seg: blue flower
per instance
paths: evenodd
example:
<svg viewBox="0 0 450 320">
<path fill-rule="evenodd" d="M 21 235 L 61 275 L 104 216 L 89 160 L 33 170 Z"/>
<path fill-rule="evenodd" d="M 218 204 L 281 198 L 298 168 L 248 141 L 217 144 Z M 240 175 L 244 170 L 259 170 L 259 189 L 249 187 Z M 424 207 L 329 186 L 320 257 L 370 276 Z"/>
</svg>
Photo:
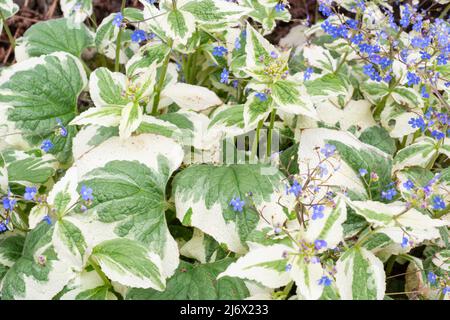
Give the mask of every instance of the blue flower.
<svg viewBox="0 0 450 320">
<path fill-rule="evenodd" d="M 435 275 L 434 273 L 430 271 L 430 273 L 429 271 L 427 277 L 428 281 L 432 284 L 435 284 L 437 279 L 436 273 Z"/>
<path fill-rule="evenodd" d="M 284 5 L 286 4 L 279 2 L 281 3 L 278 3 L 275 7 L 276 12 L 282 12 L 284 11 L 286 6 Z"/>
<path fill-rule="evenodd" d="M 331 279 L 326 276 L 323 276 L 319 279 L 318 284 L 321 285 L 326 286 L 330 286 L 332 282 Z"/>
<path fill-rule="evenodd" d="M 445 138 L 445 134 L 442 132 L 438 130 L 434 130 L 431 132 L 431 136 L 438 140 L 442 140 L 441 139 Z"/>
<path fill-rule="evenodd" d="M 222 57 L 228 53 L 228 49 L 222 46 L 215 46 L 212 52 L 213 56 Z"/>
<path fill-rule="evenodd" d="M 368 171 L 366 169 L 362 168 L 360 168 L 359 171 L 359 175 L 362 177 L 368 174 Z"/>
<path fill-rule="evenodd" d="M 324 240 L 322 240 L 318 239 L 314 241 L 314 245 L 316 250 L 319 250 L 323 248 L 326 248 L 327 244 L 328 243 Z"/>
<path fill-rule="evenodd" d="M 396 188 L 392 188 L 381 192 L 381 198 L 383 199 L 390 200 L 388 201 L 392 200 L 397 193 L 398 192 L 394 189 Z"/>
<path fill-rule="evenodd" d="M 416 85 L 414 84 L 419 84 L 421 80 L 420 77 L 415 74 L 415 73 L 408 71 L 407 74 L 408 85 L 411 86 Z"/>
<path fill-rule="evenodd" d="M 383 79 L 379 73 L 372 64 L 367 64 L 363 66 L 363 73 L 369 76 L 371 80 L 379 82 Z"/>
<path fill-rule="evenodd" d="M 436 210 L 444 210 L 446 207 L 446 205 L 442 197 L 440 196 L 435 196 L 433 199 L 433 209 Z"/>
<path fill-rule="evenodd" d="M 302 191 L 302 187 L 297 180 L 294 180 L 292 186 L 288 188 L 288 185 L 286 188 L 286 192 L 287 194 L 291 193 L 295 195 L 295 197 L 298 197 Z"/>
<path fill-rule="evenodd" d="M 404 248 L 406 248 L 407 247 L 409 243 L 409 239 L 408 238 L 404 236 L 402 239 L 401 247 Z"/>
<path fill-rule="evenodd" d="M 68 132 L 64 125 L 63 124 L 61 120 L 62 119 L 57 118 L 56 120 L 58 125 L 58 132 L 57 132 L 60 136 L 65 137 L 67 136 Z"/>
<path fill-rule="evenodd" d="M 411 118 L 408 123 L 409 124 L 410 124 L 412 128 L 420 128 L 422 132 L 425 131 L 425 130 L 427 126 L 423 118 L 421 117 L 417 117 L 419 118 Z"/>
<path fill-rule="evenodd" d="M 138 29 L 133 32 L 131 36 L 131 40 L 134 42 L 139 43 L 143 41 L 147 40 L 147 35 L 145 31 L 144 30 L 140 30 Z"/>
<path fill-rule="evenodd" d="M 285 267 L 285 271 L 288 272 L 292 269 L 292 265 L 291 264 L 287 264 Z"/>
<path fill-rule="evenodd" d="M 237 37 L 235 40 L 234 46 L 236 50 L 242 49 L 241 48 L 241 46 L 240 37 Z"/>
<path fill-rule="evenodd" d="M 47 224 L 51 225 L 52 222 L 50 216 L 47 215 L 41 220 L 47 222 Z"/>
<path fill-rule="evenodd" d="M 10 197 L 10 194 L 7 195 L 9 196 L 4 197 L 3 200 L 2 199 L 4 209 L 7 210 L 12 211 L 14 208 L 17 202 L 16 200 Z"/>
<path fill-rule="evenodd" d="M 267 95 L 264 93 L 259 92 L 255 94 L 255 98 L 256 97 L 262 102 L 267 101 L 268 99 Z"/>
<path fill-rule="evenodd" d="M 239 198 L 241 197 L 236 197 L 232 199 L 229 204 L 230 205 L 233 207 L 233 211 L 238 212 L 242 212 L 244 207 L 245 203 L 244 201 Z"/>
<path fill-rule="evenodd" d="M 80 194 L 83 200 L 86 201 L 92 201 L 94 198 L 92 194 L 93 191 L 92 188 L 88 188 L 87 186 L 83 185 L 81 188 Z"/>
<path fill-rule="evenodd" d="M 117 27 L 120 27 L 124 18 L 121 12 L 118 12 L 114 17 L 113 21 L 112 22 L 113 25 Z"/>
<path fill-rule="evenodd" d="M 324 217 L 324 211 L 325 207 L 322 205 L 314 205 L 313 207 L 313 211 L 312 218 L 313 220 L 320 219 Z"/>
<path fill-rule="evenodd" d="M 406 190 L 410 190 L 414 188 L 415 187 L 414 183 L 410 180 L 408 179 L 404 184 L 403 182 L 403 186 Z"/>
<path fill-rule="evenodd" d="M 33 200 L 37 193 L 37 188 L 35 187 L 27 187 L 25 188 L 24 199 L 29 201 Z"/>
<path fill-rule="evenodd" d="M 319 12 L 321 12 L 323 16 L 328 17 L 333 14 L 333 13 L 330 7 L 330 4 L 325 2 L 325 0 L 320 0 L 319 3 L 319 9 L 318 7 Z"/>
<path fill-rule="evenodd" d="M 448 63 L 448 59 L 446 55 L 442 54 L 440 54 L 437 58 L 437 64 L 440 65 L 446 65 Z"/>
<path fill-rule="evenodd" d="M 3 222 L 4 221 L 0 222 L 0 233 L 4 233 L 4 232 L 8 231 L 8 229 L 5 223 Z"/>
<path fill-rule="evenodd" d="M 348 19 L 347 21 L 346 19 L 346 24 L 347 24 L 349 28 L 356 30 L 358 28 L 358 24 L 359 24 L 357 20 L 352 19 Z"/>
<path fill-rule="evenodd" d="M 220 82 L 226 84 L 229 82 L 229 71 L 225 68 L 224 68 L 221 74 L 221 77 Z"/>
<path fill-rule="evenodd" d="M 333 145 L 329 144 L 325 144 L 325 145 L 320 151 L 326 158 L 330 157 L 335 153 L 336 149 L 337 148 Z"/>
<path fill-rule="evenodd" d="M 430 97 L 429 93 L 427 91 L 426 86 L 422 86 L 421 91 L 421 96 L 426 99 Z"/>
<path fill-rule="evenodd" d="M 364 39 L 362 34 L 358 34 L 356 35 L 351 38 L 351 42 L 354 44 L 359 45 Z"/>
<path fill-rule="evenodd" d="M 421 58 L 425 60 L 429 60 L 431 58 L 431 54 L 427 53 L 429 52 L 424 51 L 420 51 L 421 57 Z"/>
<path fill-rule="evenodd" d="M 273 59 L 277 59 L 278 58 L 278 54 L 274 51 L 273 50 L 270 54 L 270 55 Z"/>
<path fill-rule="evenodd" d="M 49 140 L 47 139 L 43 141 L 41 145 L 41 149 L 45 152 L 49 152 L 54 146 L 52 142 Z"/>
<path fill-rule="evenodd" d="M 314 71 L 312 67 L 309 67 L 305 70 L 304 75 L 304 81 L 309 80 Z"/>
<path fill-rule="evenodd" d="M 443 288 L 442 293 L 444 296 L 448 293 L 450 293 L 450 286 L 447 286 Z"/>
</svg>

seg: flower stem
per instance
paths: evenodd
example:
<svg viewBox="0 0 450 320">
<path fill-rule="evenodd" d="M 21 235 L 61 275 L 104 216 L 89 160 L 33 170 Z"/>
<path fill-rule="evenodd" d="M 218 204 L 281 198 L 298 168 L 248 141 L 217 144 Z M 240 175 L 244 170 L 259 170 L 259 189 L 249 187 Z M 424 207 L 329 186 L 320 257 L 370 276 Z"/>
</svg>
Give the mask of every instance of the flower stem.
<svg viewBox="0 0 450 320">
<path fill-rule="evenodd" d="M 116 41 L 116 49 L 115 64 L 114 71 L 117 72 L 119 71 L 120 65 L 120 58 L 121 40 L 122 35 L 123 29 L 122 31 L 122 26 L 119 27 L 119 32 Z M 127 0 L 122 0 L 121 7 L 121 13 L 123 13 L 125 7 L 126 1 Z"/>
<path fill-rule="evenodd" d="M 7 35 L 11 45 L 14 50 L 15 46 L 15 40 L 7 23 L 7 21 L 1 11 L 0 12 L 0 17 L 3 22 L 3 26 L 5 31 Z"/>
<path fill-rule="evenodd" d="M 250 158 L 251 160 L 255 159 L 259 141 L 260 137 L 260 131 L 263 125 L 264 121 L 263 119 L 261 120 L 260 120 L 257 126 L 255 139 L 254 139 Z"/>
<path fill-rule="evenodd" d="M 112 288 L 112 285 L 110 281 L 93 258 L 91 256 L 89 259 L 89 262 L 94 269 L 98 274 L 108 288 Z"/>
<path fill-rule="evenodd" d="M 269 158 L 271 155 L 272 142 L 272 138 L 274 123 L 276 115 L 276 109 L 274 108 L 271 113 L 270 116 L 270 122 L 268 135 L 267 140 L 266 156 Z"/>
<path fill-rule="evenodd" d="M 165 58 L 165 59 L 163 63 L 161 72 L 159 80 L 155 89 L 155 96 L 153 101 L 152 114 L 152 115 L 156 115 L 158 110 L 158 106 L 160 101 L 161 92 L 163 88 L 166 75 L 170 58 L 170 52 Z M 172 49 L 173 44 L 173 40 L 169 38 L 168 42 L 168 46 Z"/>
</svg>

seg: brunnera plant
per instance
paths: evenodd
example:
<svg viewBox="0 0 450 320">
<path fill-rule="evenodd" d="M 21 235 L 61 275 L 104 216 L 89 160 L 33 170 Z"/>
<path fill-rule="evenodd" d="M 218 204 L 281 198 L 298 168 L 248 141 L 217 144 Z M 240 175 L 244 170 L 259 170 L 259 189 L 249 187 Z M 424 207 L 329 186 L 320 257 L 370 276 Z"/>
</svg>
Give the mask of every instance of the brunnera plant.
<svg viewBox="0 0 450 320">
<path fill-rule="evenodd" d="M 450 123 L 450 46 L 449 1 L 435 1 L 432 6 L 447 5 L 438 18 L 416 1 L 321 0 L 317 2 L 318 19 L 304 21 L 276 46 L 265 38 L 280 21 L 290 22 L 289 2 L 281 0 L 140 0 L 143 9 L 127 8 L 123 0 L 120 12 L 110 14 L 97 26 L 91 0 L 61 0 L 64 17 L 36 23 L 15 41 L 5 21 L 19 10 L 12 0 L 0 0 L 1 24 L 15 49 L 16 64 L 0 69 L 0 199 L 0 298 L 7 299 L 388 299 L 400 297 L 414 299 L 450 299 L 449 189 Z"/>
</svg>

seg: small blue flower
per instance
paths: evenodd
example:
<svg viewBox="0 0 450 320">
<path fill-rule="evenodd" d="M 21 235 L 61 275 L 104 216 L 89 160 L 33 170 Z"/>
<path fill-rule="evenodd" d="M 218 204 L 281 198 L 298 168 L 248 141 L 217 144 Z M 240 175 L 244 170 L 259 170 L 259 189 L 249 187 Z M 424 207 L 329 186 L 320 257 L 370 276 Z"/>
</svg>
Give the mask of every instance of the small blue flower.
<svg viewBox="0 0 450 320">
<path fill-rule="evenodd" d="M 446 55 L 442 54 L 440 54 L 437 58 L 437 64 L 440 65 L 446 65 L 448 62 L 448 57 Z"/>
<path fill-rule="evenodd" d="M 433 209 L 436 210 L 444 210 L 446 207 L 446 205 L 442 197 L 440 196 L 435 196 L 433 199 Z"/>
<path fill-rule="evenodd" d="M 276 12 L 282 12 L 284 11 L 286 7 L 285 4 L 280 2 L 281 3 L 278 3 L 275 7 Z"/>
<path fill-rule="evenodd" d="M 322 0 L 320 1 L 319 2 L 319 12 L 321 12 L 323 16 L 328 17 L 332 15 L 333 13 L 331 8 L 330 5 L 329 1 Z"/>
<path fill-rule="evenodd" d="M 57 134 L 58 134 L 63 137 L 66 137 L 68 133 L 67 129 L 66 129 L 61 120 L 62 119 L 57 118 L 56 120 L 58 125 L 58 130 Z"/>
<path fill-rule="evenodd" d="M 314 205 L 313 207 L 313 211 L 312 218 L 313 220 L 320 219 L 324 217 L 324 211 L 325 207 L 322 205 Z"/>
<path fill-rule="evenodd" d="M 362 178 L 363 177 L 368 174 L 368 171 L 366 169 L 362 168 L 359 169 L 359 174 Z"/>
<path fill-rule="evenodd" d="M 237 50 L 241 49 L 241 46 L 240 37 L 238 37 L 235 39 L 234 48 Z"/>
<path fill-rule="evenodd" d="M 326 286 L 330 286 L 332 282 L 332 280 L 326 276 L 323 276 L 319 279 L 318 284 L 321 285 Z"/>
<path fill-rule="evenodd" d="M 259 92 L 255 94 L 255 97 L 259 99 L 262 102 L 269 100 L 268 99 L 267 95 L 265 93 Z"/>
<path fill-rule="evenodd" d="M 407 74 L 408 85 L 411 86 L 415 85 L 420 83 L 421 80 L 420 77 L 415 74 L 415 73 L 408 71 Z"/>
<path fill-rule="evenodd" d="M 329 144 L 325 144 L 325 145 L 320 151 L 324 156 L 328 158 L 329 157 L 333 156 L 336 150 L 336 147 L 333 145 Z"/>
<path fill-rule="evenodd" d="M 0 234 L 5 232 L 8 231 L 7 224 L 6 226 L 5 222 L 1 221 L 3 222 L 0 222 Z"/>
<path fill-rule="evenodd" d="M 278 54 L 274 51 L 273 50 L 270 54 L 271 58 L 276 59 L 278 58 Z"/>
<path fill-rule="evenodd" d="M 27 187 L 25 188 L 24 199 L 29 201 L 33 200 L 37 193 L 37 188 L 35 187 Z"/>
<path fill-rule="evenodd" d="M 346 24 L 347 24 L 349 28 L 356 30 L 358 28 L 358 24 L 359 24 L 357 20 L 352 19 L 348 19 L 347 21 L 346 19 Z"/>
<path fill-rule="evenodd" d="M 286 193 L 288 194 L 291 193 L 295 195 L 295 197 L 298 197 L 302 191 L 302 187 L 297 180 L 294 180 L 292 186 L 288 187 L 287 185 L 286 189 Z"/>
<path fill-rule="evenodd" d="M 229 71 L 225 68 L 224 68 L 221 74 L 221 77 L 220 82 L 226 84 L 229 82 Z"/>
<path fill-rule="evenodd" d="M 54 146 L 52 142 L 49 140 L 47 139 L 43 141 L 41 145 L 41 149 L 45 152 L 49 152 Z"/>
<path fill-rule="evenodd" d="M 232 199 L 229 204 L 230 205 L 233 207 L 233 211 L 238 212 L 242 212 L 244 207 L 245 203 L 244 201 L 239 198 L 241 197 L 236 197 Z"/>
<path fill-rule="evenodd" d="M 10 194 L 7 195 L 9 196 L 4 197 L 3 200 L 2 199 L 4 209 L 7 210 L 12 211 L 14 208 L 17 202 L 16 200 L 10 197 Z"/>
<path fill-rule="evenodd" d="M 450 293 L 450 286 L 447 286 L 443 288 L 442 293 L 444 296 L 448 293 Z"/>
<path fill-rule="evenodd" d="M 408 179 L 404 184 L 403 182 L 403 186 L 406 190 L 410 190 L 414 188 L 415 187 L 414 183 L 410 180 Z"/>
<path fill-rule="evenodd" d="M 118 12 L 114 17 L 113 21 L 112 22 L 113 25 L 117 27 L 120 27 L 124 18 L 121 12 Z"/>
<path fill-rule="evenodd" d="M 94 198 L 92 194 L 93 191 L 92 188 L 86 187 L 88 186 L 83 185 L 81 188 L 80 194 L 83 200 L 86 201 L 92 201 Z"/>
<path fill-rule="evenodd" d="M 411 118 L 408 123 L 409 124 L 410 124 L 412 128 L 420 128 L 422 132 L 425 131 L 425 130 L 427 126 L 424 119 L 421 117 L 417 117 L 419 118 Z"/>
<path fill-rule="evenodd" d="M 402 239 L 401 247 L 404 248 L 406 248 L 409 244 L 409 240 L 408 238 L 404 236 Z"/>
<path fill-rule="evenodd" d="M 322 240 L 318 239 L 314 241 L 314 245 L 316 250 L 320 250 L 320 249 L 328 247 L 327 246 L 327 242 L 324 240 Z"/>
<path fill-rule="evenodd" d="M 381 198 L 387 200 L 392 200 L 397 193 L 397 192 L 394 187 L 389 189 L 381 192 Z"/>
<path fill-rule="evenodd" d="M 431 132 L 431 136 L 435 138 L 436 140 L 440 140 L 445 138 L 445 134 L 442 132 L 438 130 L 434 130 Z"/>
<path fill-rule="evenodd" d="M 436 273 L 435 275 L 434 273 L 430 271 L 431 272 L 428 272 L 427 278 L 430 283 L 431 284 L 435 284 L 437 279 Z"/>
<path fill-rule="evenodd" d="M 314 71 L 312 67 L 309 67 L 305 70 L 304 75 L 304 81 L 309 80 Z"/>
<path fill-rule="evenodd" d="M 145 31 L 144 30 L 140 30 L 138 29 L 133 32 L 131 36 L 131 40 L 134 42 L 139 43 L 143 41 L 147 40 L 147 35 Z"/>
<path fill-rule="evenodd" d="M 222 46 L 215 46 L 212 52 L 213 56 L 222 57 L 228 53 L 228 49 Z"/>
<path fill-rule="evenodd" d="M 288 272 L 292 269 L 292 265 L 291 264 L 287 264 L 285 268 L 285 271 Z"/>
<path fill-rule="evenodd" d="M 421 89 L 421 96 L 426 99 L 430 97 L 429 93 L 427 91 L 426 86 L 422 86 Z"/>
<path fill-rule="evenodd" d="M 52 222 L 50 216 L 47 215 L 41 220 L 47 222 L 47 224 L 51 225 Z"/>
</svg>

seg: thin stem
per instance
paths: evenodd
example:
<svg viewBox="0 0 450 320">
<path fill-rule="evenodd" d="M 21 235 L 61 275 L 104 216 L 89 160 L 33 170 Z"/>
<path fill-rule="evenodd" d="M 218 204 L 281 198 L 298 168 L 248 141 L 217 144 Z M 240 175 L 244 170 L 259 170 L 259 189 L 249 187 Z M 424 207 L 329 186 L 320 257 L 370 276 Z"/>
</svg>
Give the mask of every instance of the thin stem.
<svg viewBox="0 0 450 320">
<path fill-rule="evenodd" d="M 158 110 L 158 106 L 160 101 L 161 92 L 164 85 L 164 83 L 170 59 L 170 52 L 165 58 L 162 68 L 159 80 L 156 88 L 155 89 L 155 96 L 153 101 L 152 114 L 152 115 L 156 115 Z M 173 40 L 169 38 L 168 43 L 169 47 L 172 49 L 173 44 Z"/>
<path fill-rule="evenodd" d="M 276 109 L 274 108 L 271 113 L 270 117 L 270 121 L 267 144 L 266 155 L 269 158 L 271 156 L 272 140 L 272 136 L 275 118 L 276 116 Z"/>
<path fill-rule="evenodd" d="M 119 71 L 120 67 L 120 58 L 121 40 L 123 30 L 121 25 L 119 31 L 116 41 L 116 49 L 115 64 L 114 71 L 117 72 Z M 121 7 L 121 13 L 123 13 L 125 7 L 126 1 L 127 0 L 122 0 Z"/>
<path fill-rule="evenodd" d="M 9 40 L 12 47 L 13 48 L 15 48 L 15 40 L 11 32 L 7 23 L 7 21 L 1 11 L 0 9 L 0 17 L 3 22 L 4 29 L 7 35 Z"/>
<path fill-rule="evenodd" d="M 255 159 L 259 141 L 260 137 L 260 131 L 263 125 L 264 121 L 263 119 L 261 120 L 260 120 L 257 126 L 256 134 L 255 138 L 253 142 L 251 154 L 250 158 L 251 160 Z"/>
<path fill-rule="evenodd" d="M 98 274 L 103 281 L 104 283 L 107 287 L 112 288 L 112 285 L 110 281 L 93 258 L 91 257 L 88 259 L 90 264 L 91 264 L 94 269 Z"/>
</svg>

